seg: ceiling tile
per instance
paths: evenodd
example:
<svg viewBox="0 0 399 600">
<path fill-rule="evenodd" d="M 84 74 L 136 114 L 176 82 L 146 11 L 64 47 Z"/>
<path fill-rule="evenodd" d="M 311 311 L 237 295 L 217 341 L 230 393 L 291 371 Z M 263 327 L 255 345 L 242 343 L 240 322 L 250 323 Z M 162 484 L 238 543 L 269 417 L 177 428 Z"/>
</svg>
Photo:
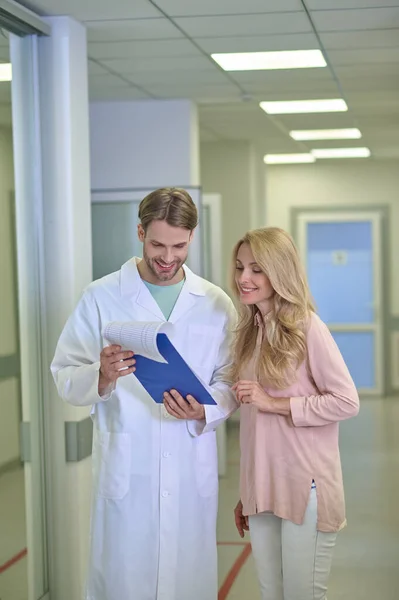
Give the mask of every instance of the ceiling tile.
<svg viewBox="0 0 399 600">
<path fill-rule="evenodd" d="M 224 138 L 237 139 L 241 138 L 250 140 L 261 139 L 269 140 L 273 138 L 280 137 L 285 138 L 285 144 L 293 143 L 286 132 L 282 132 L 279 124 L 274 120 L 263 113 L 258 106 L 252 106 L 247 104 L 237 103 L 217 106 L 216 105 L 200 106 L 199 109 L 200 125 L 207 127 L 216 132 Z"/>
<path fill-rule="evenodd" d="M 399 111 L 399 89 L 391 91 L 380 90 L 364 92 L 360 92 L 349 90 L 347 94 L 348 101 L 351 103 L 351 107 L 355 110 L 360 109 L 368 109 L 371 111 L 380 111 L 380 114 L 385 114 L 387 110 L 392 110 Z"/>
<path fill-rule="evenodd" d="M 394 8 L 378 8 L 359 10 L 343 10 L 317 11 L 312 13 L 312 17 L 317 30 L 320 32 L 370 30 L 377 29 L 390 29 L 399 27 L 399 6 Z"/>
<path fill-rule="evenodd" d="M 224 85 L 214 85 L 210 86 L 204 85 L 186 85 L 182 84 L 178 85 L 162 85 L 157 84 L 146 86 L 146 89 L 152 94 L 160 98 L 186 98 L 195 99 L 197 103 L 201 103 L 203 100 L 210 102 L 217 98 L 226 100 L 226 102 L 230 100 L 236 100 L 238 96 L 238 91 L 236 87 L 228 84 Z"/>
<path fill-rule="evenodd" d="M 316 149 L 327 148 L 361 147 L 368 146 L 368 141 L 363 137 L 356 140 L 316 140 L 312 141 L 310 140 L 303 142 L 309 150 Z"/>
<path fill-rule="evenodd" d="M 399 159 L 399 148 L 396 144 L 396 146 L 389 148 L 384 147 L 380 149 L 374 149 L 373 147 L 373 157 L 374 159 L 383 160 L 391 160 L 395 159 L 395 160 Z"/>
<path fill-rule="evenodd" d="M 288 137 L 283 138 L 271 139 L 264 140 L 263 147 L 263 154 L 272 154 L 285 153 L 289 154 L 304 151 L 304 147 L 297 144 L 287 136 Z"/>
<path fill-rule="evenodd" d="M 157 19 L 129 20 L 95 21 L 87 21 L 86 24 L 88 28 L 88 40 L 95 42 L 108 42 L 136 40 L 178 39 L 184 37 L 174 25 L 167 19 L 163 18 Z"/>
<path fill-rule="evenodd" d="M 187 97 L 199 104 L 201 139 L 206 141 L 247 139 L 265 152 L 289 152 L 307 148 L 288 137 L 288 129 L 302 129 L 358 126 L 364 134 L 363 140 L 372 147 L 373 155 L 379 158 L 399 158 L 399 0 L 305 0 L 350 108 L 349 113 L 268 117 L 259 107 L 259 100 L 288 100 L 339 96 L 338 88 L 329 69 L 225 73 L 204 56 L 161 10 L 176 20 L 177 25 L 198 43 L 205 53 L 271 51 L 318 48 L 317 40 L 300 0 L 205 0 L 112 0 L 30 0 L 41 11 L 54 14 L 69 14 L 82 21 L 87 21 L 90 56 L 100 62 L 89 61 L 90 101 L 132 101 L 146 99 L 149 95 L 161 98 Z M 0 104 L 0 124 L 3 117 L 10 122 L 10 106 Z M 10 84 L 3 88 L 0 83 L 0 99 L 10 102 Z M 7 51 L 8 41 L 0 36 L 0 60 Z M 248 98 L 244 103 L 240 88 L 247 92 Z M 123 73 L 122 78 L 107 69 Z"/>
<path fill-rule="evenodd" d="M 156 0 L 157 5 L 170 16 L 224 15 L 277 12 L 296 11 L 302 10 L 302 5 L 300 0 L 270 0 L 248 0 L 244 3 L 240 0 L 201 0 L 201 3 L 196 0 L 164 0 Z"/>
<path fill-rule="evenodd" d="M 375 64 L 339 65 L 334 66 L 334 70 L 341 81 L 349 78 L 366 77 L 372 78 L 374 76 L 381 79 L 381 77 L 391 77 L 399 79 L 399 63 L 379 63 Z"/>
<path fill-rule="evenodd" d="M 88 71 L 89 75 L 94 74 L 107 74 L 108 72 L 106 69 L 96 62 L 95 62 L 89 58 L 88 63 Z"/>
<path fill-rule="evenodd" d="M 300 12 L 234 16 L 185 18 L 179 18 L 175 19 L 176 23 L 191 37 L 211 37 L 265 35 L 268 34 L 278 35 L 286 33 L 308 33 L 312 31 L 310 23 L 304 11 Z"/>
<path fill-rule="evenodd" d="M 160 16 L 159 12 L 151 3 L 146 0 L 119 0 L 111 2 L 108 0 L 83 0 L 34 0 L 28 3 L 37 12 L 43 15 L 70 15 L 81 21 L 92 20 L 117 19 L 126 19 L 131 18 L 140 19 Z"/>
<path fill-rule="evenodd" d="M 387 103 L 388 104 L 376 106 L 372 105 L 367 105 L 363 106 L 358 104 L 353 104 L 353 111 L 356 117 L 360 118 L 369 117 L 371 114 L 374 118 L 375 116 L 379 119 L 383 115 L 390 127 L 395 127 L 395 124 L 399 122 L 399 108 L 397 104 Z"/>
<path fill-rule="evenodd" d="M 353 115 L 349 112 L 345 113 L 332 113 L 285 115 L 278 115 L 278 119 L 287 130 L 288 131 L 302 129 L 320 129 L 343 128 L 353 127 Z"/>
<path fill-rule="evenodd" d="M 380 48 L 399 47 L 399 29 L 387 29 L 385 30 L 376 30 L 335 33 L 321 33 L 320 38 L 326 50 L 334 49 L 338 50 L 342 50 L 354 48 L 366 48 L 368 49 L 382 47 Z"/>
<path fill-rule="evenodd" d="M 188 56 L 172 57 L 144 58 L 134 58 L 126 59 L 104 60 L 100 63 L 119 73 L 132 73 L 158 71 L 168 71 L 172 73 L 177 71 L 186 70 L 190 70 L 194 72 L 197 70 L 208 70 L 212 71 L 218 69 L 215 63 L 202 55 L 194 57 Z"/>
<path fill-rule="evenodd" d="M 193 56 L 202 54 L 188 39 L 170 39 L 172 40 L 146 41 L 111 42 L 105 43 L 93 42 L 89 43 L 89 55 L 94 58 L 100 59 L 117 59 L 136 58 L 140 57 L 144 58 L 159 57 L 177 57 L 190 55 Z"/>
<path fill-rule="evenodd" d="M 307 0 L 306 3 L 309 9 L 313 11 L 318 10 L 347 9 L 353 9 L 376 8 L 380 5 L 387 7 L 399 7 L 399 0 Z"/>
<path fill-rule="evenodd" d="M 261 100 L 278 101 L 300 100 L 326 98 L 337 96 L 337 85 L 334 81 L 321 83 L 319 82 L 309 82 L 303 85 L 297 84 L 295 85 L 288 82 L 284 85 L 280 85 L 278 89 L 269 85 L 257 83 L 253 84 L 245 83 L 245 88 L 248 94 L 252 95 L 261 96 Z"/>
<path fill-rule="evenodd" d="M 398 73 L 399 75 L 399 46 L 396 48 L 360 49 L 331 50 L 328 52 L 328 56 L 334 67 L 340 65 L 369 65 L 383 63 L 393 63 L 397 65 Z"/>
<path fill-rule="evenodd" d="M 227 79 L 223 72 L 215 70 L 198 70 L 194 71 L 190 70 L 182 70 L 172 73 L 169 71 L 139 71 L 125 75 L 126 77 L 145 87 L 149 84 L 173 84 L 178 85 L 181 83 L 193 84 L 197 83 L 220 84 L 226 83 Z"/>
<path fill-rule="evenodd" d="M 354 77 L 341 78 L 341 85 L 343 88 L 345 95 L 347 95 L 352 92 L 365 93 L 372 91 L 377 91 L 382 90 L 386 93 L 393 92 L 399 90 L 399 78 L 390 78 L 380 77 L 382 78 L 376 77 L 360 77 L 352 78 Z"/>
<path fill-rule="evenodd" d="M 276 88 L 277 91 L 279 85 L 289 83 L 291 86 L 299 83 L 302 87 L 309 81 L 315 81 L 319 82 L 332 81 L 332 76 L 330 70 L 326 68 L 324 69 L 302 69 L 293 71 L 289 70 L 263 71 L 253 71 L 235 72 L 231 74 L 235 80 L 242 84 L 249 83 L 265 82 Z"/>
<path fill-rule="evenodd" d="M 365 136 L 369 139 L 374 141 L 379 142 L 385 141 L 389 143 L 393 143 L 397 142 L 399 135 L 399 127 L 395 128 L 388 126 L 381 126 L 381 124 L 377 124 L 372 127 L 366 120 L 364 130 L 366 132 Z M 363 119 L 360 120 L 363 122 Z"/>
<path fill-rule="evenodd" d="M 90 102 L 101 101 L 123 101 L 136 100 L 149 99 L 149 96 L 143 92 L 132 87 L 99 87 L 90 87 L 89 98 Z"/>
<path fill-rule="evenodd" d="M 241 37 L 237 36 L 233 37 L 209 38 L 196 38 L 196 42 L 200 45 L 203 50 L 209 53 L 238 52 L 252 52 L 293 50 L 302 49 L 302 50 L 320 48 L 315 33 L 307 33 L 305 34 L 296 34 L 273 36 L 262 35 L 256 36 Z"/>
<path fill-rule="evenodd" d="M 213 127 L 219 123 L 224 125 L 238 123 L 243 121 L 247 124 L 260 123 L 263 125 L 271 127 L 270 121 L 261 110 L 258 105 L 256 105 L 249 103 L 237 102 L 239 103 L 229 103 L 218 105 L 201 105 L 199 108 L 199 114 L 200 122 Z"/>
<path fill-rule="evenodd" d="M 386 115 L 374 115 L 376 114 L 369 115 L 365 114 L 359 119 L 364 129 L 368 131 L 370 135 L 377 135 L 386 134 L 388 135 L 391 130 L 396 137 L 397 141 L 399 133 L 399 128 L 398 124 L 393 125 L 390 117 Z"/>
<path fill-rule="evenodd" d="M 235 118 L 240 118 L 241 114 L 245 114 L 252 113 L 252 115 L 257 115 L 259 112 L 259 106 L 255 105 L 251 103 L 246 103 L 242 102 L 237 105 L 232 105 L 226 104 L 223 108 L 223 115 L 231 115 Z M 216 111 L 214 110 L 219 110 L 219 106 L 215 109 L 212 107 L 207 106 L 200 109 L 200 115 L 211 115 Z"/>
<path fill-rule="evenodd" d="M 108 73 L 103 74 L 93 74 L 89 75 L 89 83 L 90 87 L 100 87 L 104 88 L 109 87 L 109 88 L 114 87 L 129 87 L 129 83 L 120 78 L 115 75 Z"/>
</svg>

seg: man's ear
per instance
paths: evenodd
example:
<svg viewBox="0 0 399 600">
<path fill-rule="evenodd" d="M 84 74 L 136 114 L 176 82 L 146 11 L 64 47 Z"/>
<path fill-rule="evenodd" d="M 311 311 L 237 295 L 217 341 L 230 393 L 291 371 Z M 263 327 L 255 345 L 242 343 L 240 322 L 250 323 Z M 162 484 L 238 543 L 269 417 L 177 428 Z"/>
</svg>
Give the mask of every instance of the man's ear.
<svg viewBox="0 0 399 600">
<path fill-rule="evenodd" d="M 144 242 L 145 236 L 145 232 L 143 227 L 142 224 L 139 224 L 137 229 L 138 233 L 138 238 L 140 242 Z"/>
</svg>

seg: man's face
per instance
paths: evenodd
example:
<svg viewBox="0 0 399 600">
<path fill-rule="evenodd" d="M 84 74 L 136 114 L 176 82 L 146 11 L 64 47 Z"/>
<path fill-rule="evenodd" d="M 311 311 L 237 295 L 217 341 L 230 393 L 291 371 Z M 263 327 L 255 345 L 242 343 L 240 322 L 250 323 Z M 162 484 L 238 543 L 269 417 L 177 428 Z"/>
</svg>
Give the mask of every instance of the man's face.
<svg viewBox="0 0 399 600">
<path fill-rule="evenodd" d="M 179 270 L 185 262 L 187 258 L 189 246 L 192 240 L 193 232 L 183 228 L 170 226 L 166 221 L 155 220 L 149 225 L 145 234 L 141 225 L 139 225 L 138 232 L 140 241 L 143 242 L 143 258 L 149 270 L 154 278 L 160 282 L 167 282 L 173 280 Z"/>
</svg>

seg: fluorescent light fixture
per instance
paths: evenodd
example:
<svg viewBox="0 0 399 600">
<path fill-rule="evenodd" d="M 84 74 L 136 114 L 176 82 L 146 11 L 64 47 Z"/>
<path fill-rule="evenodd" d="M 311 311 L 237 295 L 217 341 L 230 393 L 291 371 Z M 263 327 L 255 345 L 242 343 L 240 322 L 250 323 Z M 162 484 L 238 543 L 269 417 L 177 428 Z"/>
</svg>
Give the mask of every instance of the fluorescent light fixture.
<svg viewBox="0 0 399 600">
<path fill-rule="evenodd" d="M 284 164 L 315 163 L 315 157 L 310 153 L 298 153 L 296 154 L 268 154 L 264 156 L 264 162 L 267 164 Z"/>
<path fill-rule="evenodd" d="M 366 158 L 370 157 L 371 153 L 369 149 L 365 147 L 359 147 L 355 148 L 340 148 L 318 149 L 311 150 L 311 154 L 317 159 L 324 159 L 347 158 Z"/>
<path fill-rule="evenodd" d="M 260 106 L 267 114 L 290 114 L 313 113 L 340 112 L 348 111 L 348 107 L 343 99 L 322 99 L 320 100 L 283 101 L 260 102 Z"/>
<path fill-rule="evenodd" d="M 12 71 L 11 64 L 9 63 L 0 63 L 0 82 L 9 81 L 13 80 L 12 79 Z"/>
<path fill-rule="evenodd" d="M 264 70 L 292 69 L 326 67 L 327 65 L 321 50 L 296 50 L 294 51 L 262 52 L 228 53 L 212 54 L 210 55 L 220 67 L 226 71 L 241 71 Z"/>
<path fill-rule="evenodd" d="M 317 130 L 295 130 L 290 132 L 290 136 L 297 141 L 320 140 L 327 140 L 350 139 L 360 139 L 362 135 L 359 129 L 355 128 L 350 128 L 346 129 L 339 129 Z"/>
</svg>

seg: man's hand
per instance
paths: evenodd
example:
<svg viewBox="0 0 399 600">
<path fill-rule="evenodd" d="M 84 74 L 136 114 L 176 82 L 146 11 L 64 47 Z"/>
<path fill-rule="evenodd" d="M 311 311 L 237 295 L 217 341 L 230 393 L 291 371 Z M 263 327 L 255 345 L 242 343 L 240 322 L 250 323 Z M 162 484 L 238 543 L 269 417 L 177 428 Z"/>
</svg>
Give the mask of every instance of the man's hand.
<svg viewBox="0 0 399 600">
<path fill-rule="evenodd" d="M 129 351 L 122 352 L 120 346 L 112 345 L 104 348 L 100 355 L 100 361 L 99 382 L 98 387 L 99 395 L 116 381 L 120 377 L 126 376 L 132 373 L 136 370 L 134 366 L 136 362 L 133 352 Z"/>
<path fill-rule="evenodd" d="M 243 538 L 245 534 L 245 531 L 249 531 L 249 525 L 247 516 L 243 516 L 242 509 L 243 511 L 243 507 L 241 499 L 234 510 L 235 521 L 236 527 L 241 538 Z"/>
<path fill-rule="evenodd" d="M 168 413 L 178 419 L 187 420 L 201 420 L 205 419 L 205 408 L 199 403 L 189 394 L 185 400 L 176 390 L 171 390 L 170 393 L 166 392 L 164 394 L 164 404 Z"/>
</svg>

